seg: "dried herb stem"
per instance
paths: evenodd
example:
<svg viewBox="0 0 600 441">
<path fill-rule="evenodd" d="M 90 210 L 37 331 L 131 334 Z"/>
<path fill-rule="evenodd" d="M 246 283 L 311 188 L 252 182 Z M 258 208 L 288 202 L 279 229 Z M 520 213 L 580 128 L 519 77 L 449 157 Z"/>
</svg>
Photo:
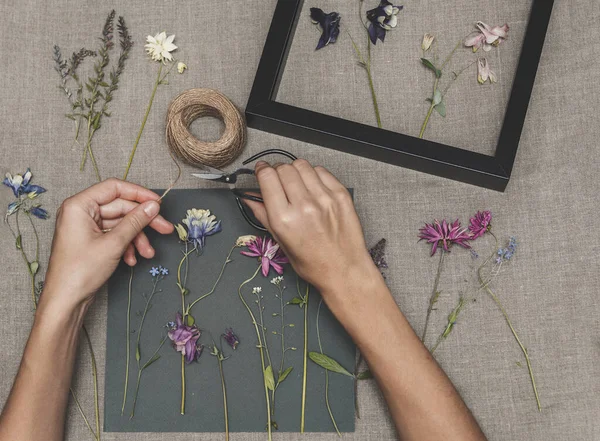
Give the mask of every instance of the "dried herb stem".
<svg viewBox="0 0 600 441">
<path fill-rule="evenodd" d="M 223 370 L 222 361 L 222 357 L 219 355 L 217 358 L 220 376 L 223 396 L 224 417 L 225 431 L 225 441 L 229 441 L 229 432 L 228 409 L 226 388 Z"/>
<path fill-rule="evenodd" d="M 128 287 L 127 319 L 126 320 L 126 359 L 125 376 L 123 398 L 121 416 L 123 416 L 127 398 L 128 384 L 129 373 L 130 353 L 130 341 L 131 331 L 130 327 L 131 323 L 131 311 L 132 289 L 132 285 L 134 273 L 134 267 L 130 267 L 130 275 Z"/>
<path fill-rule="evenodd" d="M 94 388 L 94 400 L 96 433 L 95 437 L 97 441 L 100 441 L 101 437 L 101 432 L 99 418 L 100 418 L 99 403 L 98 378 L 97 371 L 97 367 L 95 355 L 90 337 L 85 325 L 83 325 L 82 328 L 84 336 L 90 352 L 92 367 L 92 372 Z"/>
<path fill-rule="evenodd" d="M 138 368 L 138 372 L 136 385 L 132 409 L 130 416 L 130 420 L 134 417 L 135 411 L 141 379 L 142 374 L 145 369 L 151 364 L 159 358 L 158 353 L 164 344 L 168 336 L 164 336 L 159 345 L 152 355 L 145 364 Z"/>
<path fill-rule="evenodd" d="M 325 368 L 325 397 L 326 405 L 331 420 L 338 435 L 338 436 L 342 437 L 338 427 L 330 405 L 329 398 L 329 371 Z M 319 325 L 320 310 L 324 299 L 321 298 L 318 305 L 316 319 L 316 329 L 317 337 L 319 348 L 320 353 L 324 354 L 321 341 Z M 355 383 L 356 385 L 356 378 Z"/>
<path fill-rule="evenodd" d="M 303 373 L 302 386 L 301 409 L 301 420 L 300 429 L 301 433 L 304 433 L 305 427 L 306 393 L 307 389 L 307 372 L 308 350 L 308 318 L 309 294 L 310 288 L 308 284 L 306 286 L 305 296 L 303 296 L 304 308 L 304 336 L 303 359 Z M 299 280 L 297 286 L 299 292 Z"/>
<path fill-rule="evenodd" d="M 260 354 L 263 377 L 263 383 L 265 392 L 267 419 L 268 441 L 272 441 L 272 423 L 271 419 L 269 389 L 268 389 L 265 377 L 265 368 L 266 370 L 264 348 L 261 335 L 256 318 L 250 307 L 244 298 L 242 292 L 242 288 L 253 280 L 257 275 L 261 269 L 261 266 L 259 265 L 253 275 L 239 286 L 238 295 L 249 314 L 255 329 L 258 342 L 257 348 L 258 347 Z"/>
<path fill-rule="evenodd" d="M 430 298 L 423 332 L 421 340 L 424 344 L 427 332 L 431 314 L 434 309 L 434 306 L 437 301 L 440 294 L 438 288 L 444 260 L 445 252 L 443 249 L 440 249 L 440 260 L 439 260 L 437 273 L 435 279 L 431 297 Z"/>
</svg>

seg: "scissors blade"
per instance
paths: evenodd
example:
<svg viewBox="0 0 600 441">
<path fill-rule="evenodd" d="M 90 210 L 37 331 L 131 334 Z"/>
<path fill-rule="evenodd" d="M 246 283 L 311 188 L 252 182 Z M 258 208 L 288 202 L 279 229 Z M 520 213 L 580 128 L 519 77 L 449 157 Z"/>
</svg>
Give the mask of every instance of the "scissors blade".
<svg viewBox="0 0 600 441">
<path fill-rule="evenodd" d="M 207 166 L 204 166 L 205 170 L 199 173 L 193 173 L 192 176 L 207 180 L 223 180 L 227 174 L 221 170 Z"/>
</svg>

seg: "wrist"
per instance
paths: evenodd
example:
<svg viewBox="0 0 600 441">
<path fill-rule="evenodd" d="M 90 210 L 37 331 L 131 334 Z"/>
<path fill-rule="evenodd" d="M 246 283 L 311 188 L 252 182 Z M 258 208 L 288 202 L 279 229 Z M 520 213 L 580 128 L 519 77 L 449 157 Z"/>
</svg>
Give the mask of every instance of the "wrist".
<svg viewBox="0 0 600 441">
<path fill-rule="evenodd" d="M 63 326 L 72 326 L 79 329 L 83 323 L 84 318 L 92 300 L 78 301 L 72 301 L 78 298 L 74 293 L 70 293 L 65 290 L 59 290 L 47 285 L 44 288 L 37 306 L 35 317 L 36 321 L 42 321 L 45 323 L 54 323 Z"/>
<path fill-rule="evenodd" d="M 356 304 L 367 296 L 371 296 L 382 290 L 388 292 L 387 287 L 381 273 L 373 263 L 369 257 L 363 263 L 347 268 L 336 277 L 330 277 L 322 286 L 317 287 L 325 301 L 332 306 L 338 303 Z"/>
</svg>

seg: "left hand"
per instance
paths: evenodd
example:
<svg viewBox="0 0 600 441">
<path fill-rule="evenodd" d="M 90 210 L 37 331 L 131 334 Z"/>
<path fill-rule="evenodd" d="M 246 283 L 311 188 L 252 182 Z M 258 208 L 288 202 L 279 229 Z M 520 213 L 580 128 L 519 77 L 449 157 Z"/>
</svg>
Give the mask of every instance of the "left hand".
<svg viewBox="0 0 600 441">
<path fill-rule="evenodd" d="M 161 234 L 171 234 L 174 229 L 173 225 L 158 214 L 160 209 L 158 201 L 159 195 L 145 188 L 132 183 L 112 178 L 95 185 L 65 200 L 57 213 L 56 228 L 52 245 L 50 260 L 41 302 L 57 301 L 62 308 L 91 302 L 95 293 L 108 279 L 113 273 L 122 257 L 129 266 L 136 265 L 135 248 L 144 258 L 152 258 L 155 252 L 142 230 L 148 225 Z"/>
</svg>

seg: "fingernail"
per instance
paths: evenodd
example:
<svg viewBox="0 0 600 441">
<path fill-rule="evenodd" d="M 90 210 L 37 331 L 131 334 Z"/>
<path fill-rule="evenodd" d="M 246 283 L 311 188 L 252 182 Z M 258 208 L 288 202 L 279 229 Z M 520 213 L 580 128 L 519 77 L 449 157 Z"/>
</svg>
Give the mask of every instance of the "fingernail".
<svg viewBox="0 0 600 441">
<path fill-rule="evenodd" d="M 268 166 L 268 163 L 264 161 L 258 161 L 256 164 L 256 168 L 261 168 L 265 166 Z"/>
<path fill-rule="evenodd" d="M 148 217 L 155 217 L 158 213 L 160 209 L 160 208 L 159 204 L 155 201 L 150 201 L 145 204 L 144 211 Z"/>
</svg>

